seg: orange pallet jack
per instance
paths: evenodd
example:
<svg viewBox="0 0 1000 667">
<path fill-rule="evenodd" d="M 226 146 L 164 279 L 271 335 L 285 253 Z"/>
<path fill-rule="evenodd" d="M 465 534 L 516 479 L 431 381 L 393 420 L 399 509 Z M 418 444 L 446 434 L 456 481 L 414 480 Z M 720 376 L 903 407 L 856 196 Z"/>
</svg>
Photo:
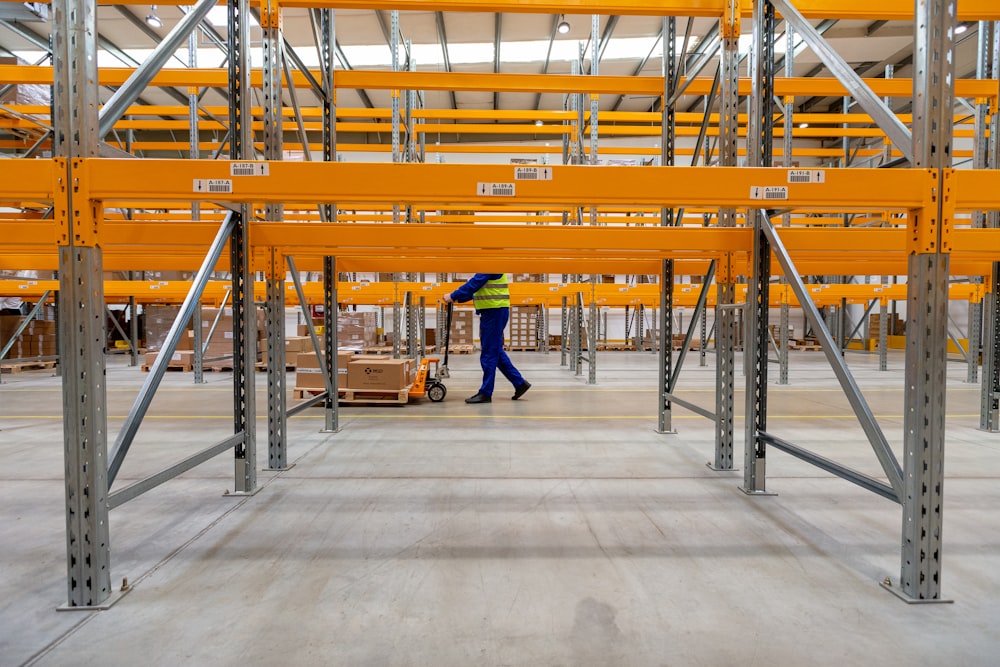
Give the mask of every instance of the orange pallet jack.
<svg viewBox="0 0 1000 667">
<path fill-rule="evenodd" d="M 420 360 L 414 384 L 410 393 L 410 397 L 427 397 L 434 402 L 443 401 L 447 393 L 447 389 L 441 380 L 450 377 L 448 369 L 448 356 L 449 338 L 452 319 L 453 303 L 449 302 L 447 308 L 447 325 L 445 330 L 444 343 L 445 354 L 443 362 L 437 357 L 424 357 Z M 433 364 L 433 376 L 430 370 Z"/>
</svg>

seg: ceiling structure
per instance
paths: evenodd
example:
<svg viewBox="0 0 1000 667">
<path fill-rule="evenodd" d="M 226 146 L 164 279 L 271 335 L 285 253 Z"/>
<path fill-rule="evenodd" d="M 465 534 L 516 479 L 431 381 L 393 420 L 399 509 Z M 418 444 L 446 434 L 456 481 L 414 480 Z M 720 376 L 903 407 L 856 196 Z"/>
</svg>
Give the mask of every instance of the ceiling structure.
<svg viewBox="0 0 1000 667">
<path fill-rule="evenodd" d="M 569 74 L 581 53 L 584 74 L 592 71 L 592 17 L 537 14 L 400 11 L 401 64 L 409 53 L 418 71 L 435 72 Z M 812 20 L 829 43 L 862 78 L 884 77 L 887 66 L 893 66 L 897 77 L 911 76 L 913 23 L 904 21 Z M 185 7 L 158 5 L 102 5 L 98 7 L 99 63 L 102 67 L 137 67 L 184 15 Z M 599 74 L 616 76 L 659 76 L 661 72 L 661 17 L 625 16 L 599 16 Z M 336 10 L 338 68 L 362 70 L 392 70 L 389 45 L 390 11 Z M 426 91 L 424 98 L 425 109 L 494 110 L 563 110 L 563 95 L 525 92 L 459 91 Z M 45 58 L 50 30 L 44 15 L 35 20 L 26 20 L 20 5 L 9 5 L 12 11 L 0 13 L 0 56 L 15 56 L 30 64 Z M 319 59 L 308 9 L 286 7 L 283 11 L 283 34 L 295 57 L 308 67 L 317 68 Z M 718 22 L 711 18 L 677 18 L 677 53 L 686 52 L 681 73 L 718 40 Z M 211 14 L 198 31 L 197 66 L 202 67 L 226 66 L 224 13 Z M 956 72 L 958 78 L 975 78 L 977 25 L 969 22 L 957 39 Z M 338 89 L 338 108 L 390 108 L 391 91 Z M 599 111 L 648 111 L 658 109 L 657 96 L 627 95 L 601 95 Z M 831 77 L 819 58 L 796 38 L 794 77 Z M 168 105 L 186 104 L 186 89 L 150 88 L 142 93 L 139 104 Z M 843 112 L 843 98 L 795 98 L 795 112 Z M 787 42 L 783 23 L 779 21 L 776 47 L 777 77 L 785 76 L 784 57 Z M 677 101 L 678 111 L 702 111 L 705 98 L 688 95 Z M 214 89 L 203 94 L 202 106 L 224 105 L 228 102 L 224 89 Z M 251 32 L 252 62 L 259 67 L 261 55 L 261 30 L 255 23 Z M 302 107 L 317 107 L 319 99 L 309 87 L 296 91 Z M 189 66 L 188 48 L 181 48 L 165 68 L 181 68 Z M 750 42 L 749 20 L 744 20 L 740 53 L 745 54 Z M 719 67 L 717 54 L 699 74 L 711 77 Z M 560 34 L 555 27 L 564 19 L 571 25 L 567 34 Z M 148 24 L 145 19 L 153 13 L 162 21 L 159 27 Z M 476 141 L 477 135 L 455 135 L 454 140 Z M 115 90 L 107 86 L 100 91 L 104 102 Z M 747 76 L 745 58 L 740 75 Z M 288 90 L 284 101 L 290 105 Z"/>
</svg>

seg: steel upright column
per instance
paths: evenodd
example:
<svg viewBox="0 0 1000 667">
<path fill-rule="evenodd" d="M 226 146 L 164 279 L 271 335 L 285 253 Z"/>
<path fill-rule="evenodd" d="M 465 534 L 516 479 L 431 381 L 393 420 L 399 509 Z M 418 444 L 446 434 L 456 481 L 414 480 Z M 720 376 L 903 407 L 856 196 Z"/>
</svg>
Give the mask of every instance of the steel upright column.
<svg viewBox="0 0 1000 667">
<path fill-rule="evenodd" d="M 672 339 L 674 276 L 674 262 L 670 259 L 664 259 L 661 268 L 660 335 L 661 343 L 659 353 L 659 386 L 658 433 L 674 433 L 672 426 L 671 402 L 668 397 L 673 370 Z M 675 103 L 670 101 L 677 85 L 676 34 L 676 17 L 663 17 L 662 24 L 663 45 L 662 68 L 664 79 L 664 88 L 661 112 L 661 166 L 671 166 L 675 165 L 675 132 L 676 122 Z M 661 212 L 661 226 L 672 226 L 676 223 L 674 208 L 662 207 Z"/>
<path fill-rule="evenodd" d="M 754 494 L 765 492 L 766 448 L 759 434 L 766 431 L 767 414 L 766 409 L 767 393 L 769 292 L 771 251 L 769 241 L 761 228 L 761 224 L 769 224 L 766 209 L 750 210 L 754 233 L 753 274 L 748 286 L 744 342 L 744 363 L 746 379 L 744 492 Z M 750 52 L 751 95 L 748 113 L 747 154 L 750 165 L 756 167 L 771 167 L 772 159 L 774 76 L 774 7 L 768 0 L 758 0 L 753 6 L 753 45 Z"/>
<path fill-rule="evenodd" d="M 981 336 L 983 328 L 983 305 L 981 301 L 969 304 L 968 358 L 967 363 L 967 383 L 978 383 L 979 352 L 982 341 Z M 987 148 L 987 129 L 989 110 L 989 98 L 977 99 L 974 111 L 974 130 L 973 169 L 988 169 L 991 156 Z M 981 80 L 990 78 L 990 46 L 991 34 L 989 21 L 980 21 L 978 27 L 976 78 Z M 972 217 L 972 226 L 977 229 L 986 227 L 986 213 L 982 211 L 975 211 Z M 981 277 L 970 277 L 970 282 L 981 283 Z"/>
<path fill-rule="evenodd" d="M 277 248 L 269 248 L 265 292 L 266 361 L 268 413 L 268 470 L 283 470 L 287 468 L 287 427 L 286 405 L 287 391 L 285 345 L 285 264 Z M 281 9 L 269 0 L 261 8 L 260 16 L 263 44 L 263 135 L 264 159 L 279 162 L 283 157 L 282 75 L 283 71 L 283 41 L 281 31 Z M 283 204 L 266 204 L 264 218 L 268 221 L 281 221 L 283 217 Z"/>
<path fill-rule="evenodd" d="M 716 414 L 717 418 L 714 462 L 711 467 L 717 470 L 733 470 L 735 381 L 735 357 L 736 335 L 735 312 L 732 306 L 735 302 L 735 280 L 731 254 L 725 254 L 719 263 L 717 276 L 716 341 Z M 719 156 L 720 166 L 733 167 L 737 166 L 738 120 L 738 92 L 739 72 L 738 41 L 740 29 L 739 0 L 727 0 L 722 25 L 722 48 L 720 70 L 720 129 Z M 719 209 L 719 227 L 735 227 L 736 209 Z"/>
<path fill-rule="evenodd" d="M 957 0 L 916 0 L 913 93 L 913 152 L 915 168 L 935 170 L 935 196 L 930 207 L 910 212 L 904 431 L 902 547 L 900 586 L 897 594 L 909 601 L 941 601 L 941 583 L 946 376 L 949 257 L 953 198 L 949 192 L 952 154 L 954 71 L 954 35 Z"/>
<path fill-rule="evenodd" d="M 201 324 L 202 318 L 201 302 L 199 300 L 193 318 L 193 381 L 196 385 L 205 383 L 203 366 L 204 356 L 203 333 Z M 198 88 L 191 88 L 188 97 L 189 139 L 189 159 L 196 160 L 200 158 L 200 152 L 199 111 L 198 107 L 199 101 Z M 190 32 L 188 39 L 188 68 L 197 68 L 197 30 Z M 200 221 L 200 202 L 194 201 L 191 205 L 191 221 Z"/>
<path fill-rule="evenodd" d="M 339 431 L 337 353 L 337 311 L 338 305 L 336 293 L 337 277 L 335 257 L 325 255 L 323 267 L 324 333 L 323 337 L 325 358 L 323 367 L 329 378 L 332 391 L 327 397 L 324 407 L 324 432 L 335 432 Z M 321 9 L 322 57 L 324 98 L 323 103 L 323 162 L 337 162 L 335 67 L 334 56 L 336 44 L 336 29 L 334 9 Z M 323 222 L 337 222 L 337 207 L 334 202 L 320 206 Z M 394 21 L 394 30 L 398 31 L 398 23 Z"/>
<path fill-rule="evenodd" d="M 57 179 L 53 213 L 59 227 L 59 320 L 60 362 L 64 368 L 62 375 L 68 587 L 66 608 L 90 608 L 103 605 L 111 595 L 109 528 L 106 389 L 104 349 L 105 314 L 102 251 L 97 239 L 103 211 L 87 198 L 86 172 L 77 172 L 78 159 L 98 157 L 98 95 L 96 53 L 96 6 L 84 0 L 53 0 L 53 150 L 60 173 Z"/>
<path fill-rule="evenodd" d="M 278 249 L 268 248 L 268 264 L 266 274 L 265 324 L 266 328 L 267 352 L 268 448 L 268 470 L 282 470 L 287 468 L 287 445 L 286 412 L 287 382 L 285 373 L 286 361 L 284 338 L 285 290 L 285 269 L 283 260 Z"/>
<path fill-rule="evenodd" d="M 239 494 L 255 493 L 257 487 L 256 474 L 255 392 L 254 369 L 256 358 L 256 318 L 253 294 L 253 276 L 250 270 L 249 232 L 250 207 L 245 204 L 240 206 L 240 214 L 234 216 L 233 232 L 230 239 L 233 323 L 234 427 L 236 434 L 243 434 L 242 440 L 235 448 L 235 492 Z M 230 127 L 230 156 L 232 160 L 252 159 L 254 155 L 251 110 L 249 39 L 249 0 L 227 0 L 229 61 Z"/>
<path fill-rule="evenodd" d="M 778 350 L 779 374 L 778 385 L 789 385 L 788 373 L 789 369 L 789 337 L 788 333 L 789 317 L 789 303 L 787 297 L 782 300 L 780 305 L 779 334 L 778 341 L 780 350 Z M 794 96 L 789 96 L 784 99 L 783 124 L 783 162 L 786 169 L 793 169 L 793 136 Z M 789 78 L 794 77 L 795 38 L 795 32 L 791 25 L 786 24 L 785 76 Z M 791 222 L 791 213 L 785 213 L 782 217 L 782 227 L 789 227 Z M 787 278 L 782 276 L 781 285 L 787 285 Z"/>
<path fill-rule="evenodd" d="M 981 400 L 980 429 L 992 432 L 1000 431 L 1000 262 L 994 262 L 990 282 L 984 303 L 984 313 L 986 325 L 983 349 L 983 364 L 981 388 Z M 990 128 L 989 157 L 989 166 L 993 169 L 1000 169 L 1000 109 L 994 108 Z M 992 51 L 993 73 L 996 77 L 1000 72 L 1000 21 L 993 23 Z M 992 211 L 987 217 L 986 226 L 996 229 L 1000 227 L 1000 212 Z"/>
<path fill-rule="evenodd" d="M 879 340 L 878 344 L 879 352 L 879 371 L 888 371 L 888 339 L 889 305 L 887 299 L 881 298 L 879 308 Z M 893 158 L 893 151 L 891 142 L 887 136 L 883 150 L 883 164 L 889 163 Z M 884 75 L 887 80 L 894 78 L 894 65 L 886 65 Z M 884 100 L 887 109 L 892 111 L 893 100 L 892 96 L 887 96 Z M 881 277 L 883 285 L 888 284 L 889 276 L 885 275 Z M 883 225 L 888 225 L 888 220 L 884 220 Z"/>
</svg>

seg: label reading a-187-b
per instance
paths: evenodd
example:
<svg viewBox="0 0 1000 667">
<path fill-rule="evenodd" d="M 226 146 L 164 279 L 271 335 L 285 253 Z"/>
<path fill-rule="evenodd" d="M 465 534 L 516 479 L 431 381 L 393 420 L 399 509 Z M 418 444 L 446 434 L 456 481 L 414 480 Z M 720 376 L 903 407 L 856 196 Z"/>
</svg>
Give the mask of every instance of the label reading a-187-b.
<svg viewBox="0 0 1000 667">
<path fill-rule="evenodd" d="M 515 183 L 489 183 L 479 182 L 477 185 L 477 193 L 479 196 L 494 197 L 515 197 Z"/>
<path fill-rule="evenodd" d="M 549 167 L 520 167 L 515 167 L 515 180 L 552 180 L 552 169 Z"/>
<path fill-rule="evenodd" d="M 235 162 L 230 164 L 231 176 L 269 176 L 269 164 L 265 162 Z"/>
<path fill-rule="evenodd" d="M 226 194 L 231 194 L 233 191 L 232 187 L 233 183 L 231 179 L 193 179 L 193 192 L 201 193 Z"/>
</svg>

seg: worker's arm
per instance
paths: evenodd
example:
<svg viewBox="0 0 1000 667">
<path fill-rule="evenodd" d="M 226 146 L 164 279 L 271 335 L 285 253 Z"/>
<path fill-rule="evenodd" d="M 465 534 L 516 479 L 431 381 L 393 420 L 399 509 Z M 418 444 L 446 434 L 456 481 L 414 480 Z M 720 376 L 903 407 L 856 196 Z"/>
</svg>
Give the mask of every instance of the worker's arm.
<svg viewBox="0 0 1000 667">
<path fill-rule="evenodd" d="M 501 277 L 504 274 L 476 274 L 459 288 L 450 294 L 444 295 L 444 302 L 450 302 L 463 303 L 472 300 L 475 292 L 482 288 L 489 280 L 494 280 Z"/>
</svg>

